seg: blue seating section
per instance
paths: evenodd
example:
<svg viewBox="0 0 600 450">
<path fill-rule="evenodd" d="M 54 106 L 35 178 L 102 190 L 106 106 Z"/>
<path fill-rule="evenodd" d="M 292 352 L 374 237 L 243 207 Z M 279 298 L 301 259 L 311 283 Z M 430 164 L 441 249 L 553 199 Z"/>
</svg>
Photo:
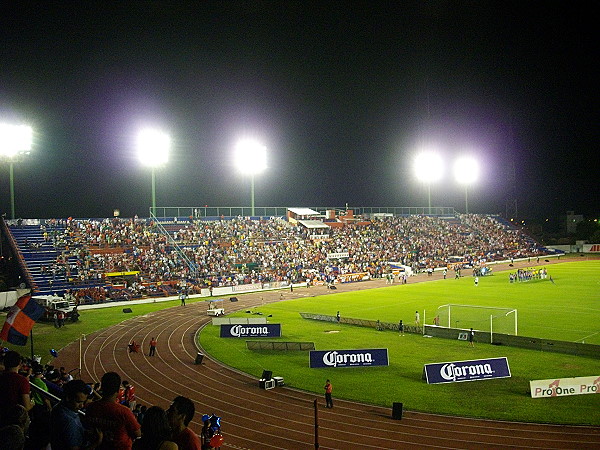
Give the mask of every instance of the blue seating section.
<svg viewBox="0 0 600 450">
<path fill-rule="evenodd" d="M 98 281 L 75 282 L 69 280 L 64 270 L 52 270 L 58 258 L 64 248 L 56 248 L 51 238 L 45 241 L 43 231 L 39 226 L 23 225 L 25 226 L 11 226 L 10 230 L 13 236 L 26 265 L 37 287 L 36 293 L 40 295 L 48 295 L 52 294 L 61 295 L 68 289 L 102 286 L 104 282 Z M 64 227 L 55 227 L 47 230 L 51 234 L 54 229 L 63 237 Z M 76 258 L 69 257 L 69 263 L 76 264 Z M 71 272 L 71 277 L 76 278 L 76 270 Z"/>
</svg>

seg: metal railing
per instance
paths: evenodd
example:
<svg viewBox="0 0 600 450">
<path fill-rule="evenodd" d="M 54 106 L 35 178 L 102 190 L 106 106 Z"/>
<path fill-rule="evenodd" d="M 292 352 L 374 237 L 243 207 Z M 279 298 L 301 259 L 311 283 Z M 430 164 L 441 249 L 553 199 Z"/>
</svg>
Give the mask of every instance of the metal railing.
<svg viewBox="0 0 600 450">
<path fill-rule="evenodd" d="M 37 291 L 37 286 L 24 258 L 24 257 L 11 231 L 3 217 L 0 217 L 0 256 L 4 256 L 4 249 L 2 248 L 3 244 L 2 243 L 5 236 L 11 253 L 16 257 L 20 271 L 29 287 L 33 291 Z"/>
<path fill-rule="evenodd" d="M 156 207 L 156 218 L 187 218 L 200 219 L 208 217 L 279 217 L 283 217 L 287 214 L 288 207 L 255 207 L 255 214 L 252 216 L 252 208 L 240 206 L 236 207 L 218 207 L 199 206 L 195 207 Z M 406 215 L 422 215 L 453 216 L 457 214 L 456 210 L 452 207 L 375 207 L 353 206 L 309 206 L 308 208 L 315 210 L 321 214 L 325 214 L 329 210 L 333 210 L 339 213 L 348 210 L 353 210 L 355 215 L 363 215 L 372 216 L 376 214 L 390 214 L 395 216 Z M 151 209 L 148 214 L 152 215 Z"/>
<path fill-rule="evenodd" d="M 159 232 L 167 238 L 167 241 L 172 248 L 174 248 L 178 256 L 188 267 L 192 278 L 197 278 L 197 267 L 195 263 L 189 258 L 181 248 L 175 241 L 171 235 L 157 219 L 151 212 L 151 219 L 155 219 L 154 223 Z"/>
<path fill-rule="evenodd" d="M 379 331 L 390 330 L 399 332 L 399 325 L 394 323 L 384 322 L 377 320 L 364 319 L 350 318 L 342 316 L 338 319 L 337 316 L 300 312 L 302 318 L 306 319 L 330 322 L 351 325 L 370 328 L 373 328 Z M 423 332 L 421 327 L 404 324 L 404 332 L 409 333 L 420 334 Z"/>
</svg>

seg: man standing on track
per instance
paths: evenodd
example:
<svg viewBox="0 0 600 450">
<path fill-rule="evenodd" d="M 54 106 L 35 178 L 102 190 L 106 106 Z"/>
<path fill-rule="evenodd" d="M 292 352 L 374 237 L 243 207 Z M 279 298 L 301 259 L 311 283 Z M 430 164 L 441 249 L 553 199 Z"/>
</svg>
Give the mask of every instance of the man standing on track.
<svg viewBox="0 0 600 450">
<path fill-rule="evenodd" d="M 324 388 L 325 392 L 326 408 L 333 408 L 332 393 L 332 385 L 329 379 L 327 379 Z"/>
<path fill-rule="evenodd" d="M 156 337 L 152 337 L 150 341 L 150 345 L 149 356 L 154 356 L 155 354 L 157 342 L 155 338 Z"/>
</svg>

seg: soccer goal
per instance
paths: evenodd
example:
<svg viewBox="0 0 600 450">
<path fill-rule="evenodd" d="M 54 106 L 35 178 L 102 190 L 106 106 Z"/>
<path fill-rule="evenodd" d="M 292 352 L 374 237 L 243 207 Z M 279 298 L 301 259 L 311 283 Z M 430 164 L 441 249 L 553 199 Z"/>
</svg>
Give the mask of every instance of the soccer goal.
<svg viewBox="0 0 600 450">
<path fill-rule="evenodd" d="M 473 305 L 449 304 L 438 307 L 437 312 L 437 318 L 439 326 L 458 329 L 471 329 L 490 332 L 491 336 L 495 333 L 514 335 L 518 335 L 518 317 L 516 309 Z"/>
</svg>

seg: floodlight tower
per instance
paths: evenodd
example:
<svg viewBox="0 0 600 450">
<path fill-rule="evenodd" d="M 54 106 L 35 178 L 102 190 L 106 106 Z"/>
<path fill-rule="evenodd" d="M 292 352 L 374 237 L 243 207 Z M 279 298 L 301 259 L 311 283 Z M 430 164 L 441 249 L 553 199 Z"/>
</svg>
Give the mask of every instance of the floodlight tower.
<svg viewBox="0 0 600 450">
<path fill-rule="evenodd" d="M 170 137 L 165 133 L 161 131 L 153 129 L 144 129 L 139 132 L 137 139 L 137 146 L 138 156 L 143 165 L 150 166 L 152 175 L 152 215 L 156 217 L 156 193 L 155 172 L 156 168 L 162 166 L 168 161 L 168 157 L 171 145 Z"/>
<path fill-rule="evenodd" d="M 478 179 L 479 173 L 479 165 L 476 159 L 466 156 L 464 156 L 457 159 L 454 164 L 454 174 L 457 182 L 464 185 L 465 189 L 465 210 L 467 215 L 469 213 L 468 202 L 468 187 L 474 183 Z"/>
<path fill-rule="evenodd" d="M 251 176 L 251 215 L 255 216 L 255 204 L 254 181 L 255 175 L 260 173 L 265 170 L 267 165 L 266 160 L 266 147 L 256 141 L 248 139 L 243 139 L 238 142 L 235 148 L 235 163 L 239 171 Z"/>
<path fill-rule="evenodd" d="M 13 165 L 21 156 L 29 153 L 32 145 L 32 128 L 25 125 L 0 124 L 0 156 L 8 161 L 9 165 L 10 189 L 11 211 L 11 219 L 15 219 L 15 206 L 14 183 L 14 170 Z"/>
<path fill-rule="evenodd" d="M 428 209 L 430 215 L 431 213 L 431 183 L 438 181 L 442 178 L 443 172 L 443 162 L 440 155 L 432 151 L 424 151 L 416 156 L 414 163 L 414 167 L 416 178 L 422 182 L 426 183 L 428 192 Z"/>
</svg>

